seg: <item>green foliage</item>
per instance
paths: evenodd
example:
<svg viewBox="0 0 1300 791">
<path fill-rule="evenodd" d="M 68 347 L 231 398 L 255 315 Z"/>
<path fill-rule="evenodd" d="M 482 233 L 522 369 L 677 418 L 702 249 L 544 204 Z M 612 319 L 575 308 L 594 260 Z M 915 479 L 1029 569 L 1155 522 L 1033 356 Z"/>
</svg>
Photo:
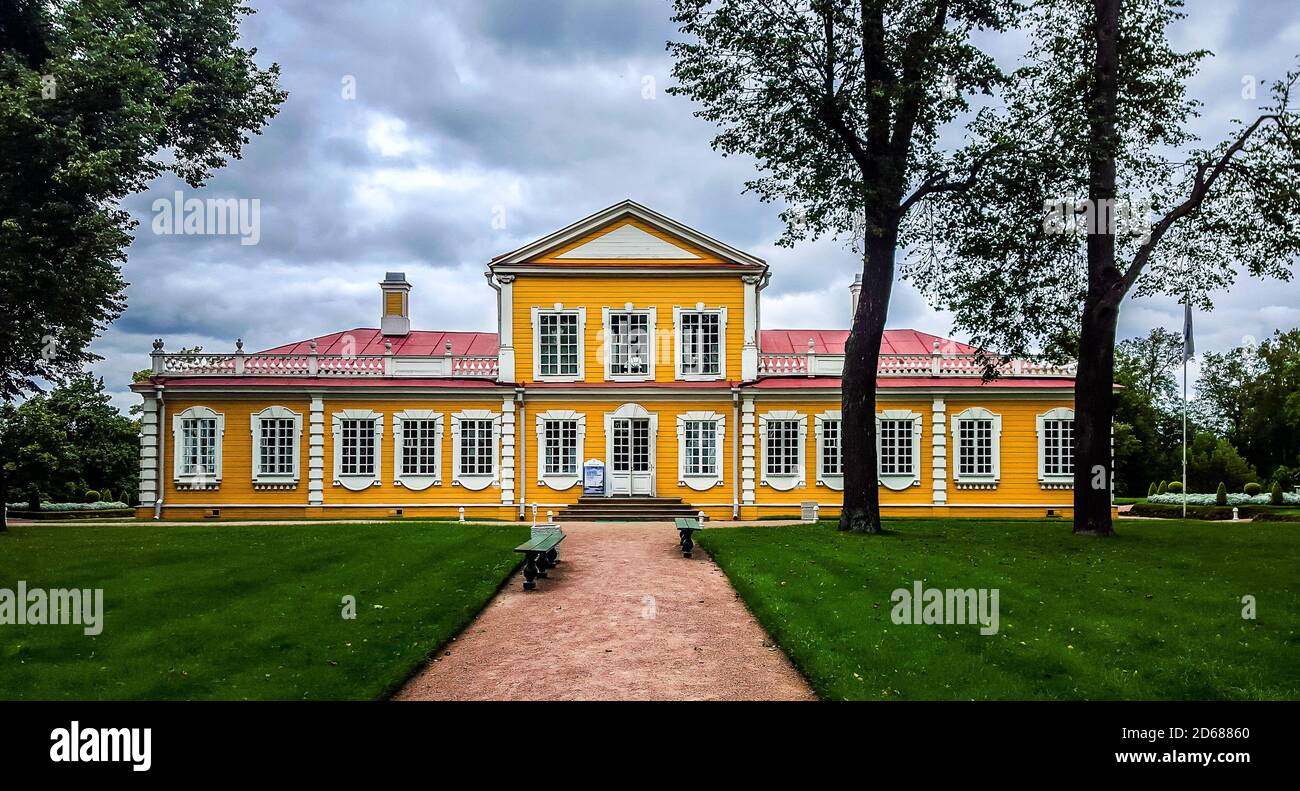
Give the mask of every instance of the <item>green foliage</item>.
<svg viewBox="0 0 1300 791">
<path fill-rule="evenodd" d="M 1271 486 L 1269 491 L 1270 495 L 1270 503 L 1274 505 L 1282 505 L 1284 501 L 1282 488 L 1279 482 L 1274 481 Z"/>
<path fill-rule="evenodd" d="M 1168 485 L 1167 489 L 1168 493 L 1175 494 L 1180 494 L 1183 490 L 1183 484 L 1178 481 L 1171 481 Z"/>
<path fill-rule="evenodd" d="M 1218 485 L 1216 492 L 1216 505 L 1221 506 L 1226 506 L 1228 502 L 1227 493 L 1227 486 L 1222 481 Z"/>
<path fill-rule="evenodd" d="M 102 499 L 100 492 L 93 490 L 87 490 L 84 494 L 83 502 L 88 503 L 97 503 Z"/>
<path fill-rule="evenodd" d="M 1252 496 L 1258 495 L 1263 490 L 1259 483 L 1253 481 L 1245 484 L 1243 488 L 1243 493 Z"/>
<path fill-rule="evenodd" d="M 106 488 L 100 492 L 101 499 L 104 501 L 109 502 L 113 501 L 112 494 L 111 490 Z"/>
<path fill-rule="evenodd" d="M 38 503 L 42 496 L 55 501 L 82 501 L 90 488 L 99 491 L 104 484 L 115 484 L 128 489 L 138 486 L 139 460 L 139 424 L 121 414 L 113 407 L 102 380 L 83 373 L 47 394 L 37 394 L 19 405 L 0 405 L 0 457 L 3 461 L 4 484 L 0 500 L 7 500 L 9 491 L 34 497 Z"/>
<path fill-rule="evenodd" d="M 278 67 L 258 68 L 252 50 L 239 47 L 239 22 L 252 11 L 240 0 L 206 0 L 189 4 L 158 0 L 74 0 L 56 3 L 21 0 L 0 5 L 0 136 L 6 152 L 0 160 L 0 282 L 0 398 L 10 399 L 36 389 L 36 380 L 58 381 L 79 371 L 95 357 L 86 346 L 125 308 L 120 268 L 136 222 L 120 207 L 122 199 L 170 172 L 196 188 L 229 159 L 238 157 L 250 134 L 261 130 L 286 96 L 277 86 Z"/>
<path fill-rule="evenodd" d="M 1188 451 L 1188 485 L 1190 491 L 1199 492 L 1211 491 L 1218 481 L 1225 481 L 1232 491 L 1240 491 L 1244 484 L 1258 477 L 1256 471 L 1240 454 L 1228 439 L 1217 437 L 1208 432 L 1199 432 L 1191 442 Z"/>
<path fill-rule="evenodd" d="M 1168 482 L 1163 480 L 1160 483 L 1156 493 L 1162 495 L 1168 493 Z"/>
<path fill-rule="evenodd" d="M 1092 543 L 1082 552 L 1073 536 L 1047 522 L 1032 520 L 887 520 L 885 541 L 837 533 L 831 524 L 702 531 L 698 540 L 712 555 L 750 609 L 823 699 L 919 700 L 1026 699 L 1151 700 L 1300 698 L 1300 679 L 1295 672 L 1295 636 L 1300 630 L 1300 586 L 1295 585 L 1295 558 L 1300 552 L 1300 531 L 1285 529 L 1231 529 L 1194 521 L 1120 523 L 1120 539 Z M 929 588 L 1000 588 L 1000 633 L 982 637 L 976 625 L 898 625 L 891 620 L 892 591 L 919 579 Z M 1267 618 L 1241 620 L 1238 603 L 1244 590 L 1276 605 Z"/>
<path fill-rule="evenodd" d="M 527 539 L 528 528 L 425 523 L 393 525 L 303 524 L 287 528 L 192 525 L 157 526 L 147 523 L 111 530 L 69 524 L 58 528 L 15 527 L 13 540 L 0 540 L 0 567 L 10 579 L 70 581 L 111 591 L 103 634 L 88 639 L 79 628 L 5 625 L 4 670 L 0 674 L 0 700 L 382 699 L 393 692 L 440 647 L 467 626 L 519 564 L 512 548 Z M 340 595 L 356 595 L 356 620 L 340 618 Z"/>
<path fill-rule="evenodd" d="M 1157 483 L 1151 482 L 1148 488 L 1147 495 L 1149 497 L 1154 495 L 1158 493 Z"/>
</svg>

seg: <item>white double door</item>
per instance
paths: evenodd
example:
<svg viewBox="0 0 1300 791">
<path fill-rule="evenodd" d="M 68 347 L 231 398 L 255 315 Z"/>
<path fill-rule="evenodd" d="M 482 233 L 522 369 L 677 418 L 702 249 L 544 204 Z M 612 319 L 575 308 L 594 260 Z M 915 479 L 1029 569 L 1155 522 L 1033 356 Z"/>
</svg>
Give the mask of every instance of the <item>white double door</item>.
<svg viewBox="0 0 1300 791">
<path fill-rule="evenodd" d="M 654 449 L 655 431 L 655 421 L 649 416 L 620 416 L 616 413 L 608 418 L 610 492 L 614 495 L 654 495 L 655 459 Z"/>
</svg>

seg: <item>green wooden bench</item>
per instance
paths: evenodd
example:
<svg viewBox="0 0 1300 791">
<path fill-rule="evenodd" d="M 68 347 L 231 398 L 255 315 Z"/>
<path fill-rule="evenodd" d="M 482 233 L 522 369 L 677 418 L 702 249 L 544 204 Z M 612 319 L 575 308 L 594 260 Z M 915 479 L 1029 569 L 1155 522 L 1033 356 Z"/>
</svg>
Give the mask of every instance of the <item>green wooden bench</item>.
<svg viewBox="0 0 1300 791">
<path fill-rule="evenodd" d="M 524 579 L 523 590 L 534 590 L 536 587 L 535 578 L 548 578 L 548 569 L 558 564 L 558 546 L 566 537 L 562 530 L 557 528 L 538 534 L 514 550 L 525 554 Z"/>
<path fill-rule="evenodd" d="M 692 537 L 694 532 L 704 528 L 697 519 L 685 518 L 676 518 L 675 522 L 680 538 L 680 547 L 684 558 L 691 558 L 694 545 Z"/>
</svg>

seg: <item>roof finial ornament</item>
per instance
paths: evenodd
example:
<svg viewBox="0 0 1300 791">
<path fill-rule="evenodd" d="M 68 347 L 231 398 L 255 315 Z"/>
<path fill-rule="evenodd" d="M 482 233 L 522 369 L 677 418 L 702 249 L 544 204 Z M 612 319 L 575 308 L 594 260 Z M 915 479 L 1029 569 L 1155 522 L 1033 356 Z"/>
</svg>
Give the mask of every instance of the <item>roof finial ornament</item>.
<svg viewBox="0 0 1300 791">
<path fill-rule="evenodd" d="M 163 339 L 159 338 L 153 341 L 153 351 L 156 353 L 160 353 L 163 351 L 164 345 Z"/>
<path fill-rule="evenodd" d="M 238 338 L 236 342 L 236 351 L 242 353 L 243 351 L 243 343 L 242 338 Z"/>
<path fill-rule="evenodd" d="M 318 347 L 316 339 L 312 338 L 310 342 L 310 352 L 316 355 Z"/>
<path fill-rule="evenodd" d="M 385 354 L 392 355 L 393 345 L 391 340 L 385 340 Z"/>
</svg>

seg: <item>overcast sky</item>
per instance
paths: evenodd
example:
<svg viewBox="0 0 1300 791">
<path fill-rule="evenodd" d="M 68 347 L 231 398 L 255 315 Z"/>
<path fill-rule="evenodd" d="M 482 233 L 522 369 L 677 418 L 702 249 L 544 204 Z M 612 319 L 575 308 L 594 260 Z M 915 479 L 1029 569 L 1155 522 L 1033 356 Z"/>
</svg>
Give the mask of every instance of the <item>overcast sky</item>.
<svg viewBox="0 0 1300 791">
<path fill-rule="evenodd" d="M 289 98 L 265 131 L 201 191 L 185 190 L 185 197 L 260 199 L 261 223 L 259 243 L 243 246 L 237 236 L 155 235 L 153 204 L 184 185 L 164 178 L 126 204 L 140 223 L 125 269 L 130 307 L 93 348 L 106 358 L 95 367 L 122 409 L 136 400 L 126 390 L 132 371 L 147 366 L 151 339 L 163 336 L 169 349 L 201 344 L 208 351 L 229 351 L 240 336 L 249 352 L 336 330 L 378 325 L 378 282 L 388 269 L 407 272 L 414 328 L 496 331 L 493 293 L 482 277 L 487 260 L 624 198 L 631 198 L 769 261 L 773 282 L 762 296 L 765 327 L 830 328 L 848 326 L 848 284 L 861 265 L 834 241 L 777 249 L 779 209 L 741 191 L 755 171 L 750 160 L 722 157 L 709 148 L 714 128 L 693 117 L 690 101 L 665 94 L 671 68 L 663 43 L 674 34 L 668 0 L 440 0 L 433 2 L 267 0 L 245 24 L 244 35 L 263 65 L 278 61 Z M 1175 32 L 1176 46 L 1213 50 L 1189 91 L 1206 104 L 1197 131 L 1208 139 L 1222 137 L 1231 118 L 1251 114 L 1258 103 L 1242 99 L 1242 79 L 1279 77 L 1300 50 L 1300 7 L 1291 0 L 1187 0 L 1189 17 Z M 1300 284 L 1243 280 L 1197 320 L 1197 350 L 1220 350 L 1300 324 Z M 889 325 L 947 334 L 949 318 L 930 309 L 911 286 L 901 282 L 894 292 Z M 1121 337 L 1141 335 L 1154 326 L 1181 327 L 1181 309 L 1170 300 L 1128 301 L 1121 316 Z"/>
</svg>

